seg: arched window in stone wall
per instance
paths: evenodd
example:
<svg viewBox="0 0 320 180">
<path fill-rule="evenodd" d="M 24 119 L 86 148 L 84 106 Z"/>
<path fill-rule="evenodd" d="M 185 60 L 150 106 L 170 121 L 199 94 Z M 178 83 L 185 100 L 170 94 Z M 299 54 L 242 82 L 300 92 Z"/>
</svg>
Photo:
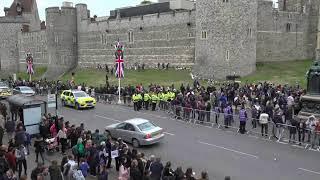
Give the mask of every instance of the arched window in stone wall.
<svg viewBox="0 0 320 180">
<path fill-rule="evenodd" d="M 291 32 L 291 23 L 287 23 L 286 26 L 286 32 Z"/>
</svg>

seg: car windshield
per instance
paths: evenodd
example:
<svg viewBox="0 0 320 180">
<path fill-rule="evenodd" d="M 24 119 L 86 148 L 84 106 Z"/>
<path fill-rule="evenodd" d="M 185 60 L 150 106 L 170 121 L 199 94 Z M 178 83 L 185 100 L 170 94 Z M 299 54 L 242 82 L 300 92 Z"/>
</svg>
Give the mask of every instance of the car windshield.
<svg viewBox="0 0 320 180">
<path fill-rule="evenodd" d="M 143 131 L 147 131 L 155 128 L 156 126 L 153 124 L 149 122 L 147 122 L 137 125 L 140 130 Z"/>
<path fill-rule="evenodd" d="M 76 92 L 74 93 L 73 93 L 76 98 L 84 97 L 88 97 L 88 95 L 84 92 Z"/>
<path fill-rule="evenodd" d="M 30 91 L 33 90 L 29 87 L 20 87 L 20 90 L 23 91 Z"/>
</svg>

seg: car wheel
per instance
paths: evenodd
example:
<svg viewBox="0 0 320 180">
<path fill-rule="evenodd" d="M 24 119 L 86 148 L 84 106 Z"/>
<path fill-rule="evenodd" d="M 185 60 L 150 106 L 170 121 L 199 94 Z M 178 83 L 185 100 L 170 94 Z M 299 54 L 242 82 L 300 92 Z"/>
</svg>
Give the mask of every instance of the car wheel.
<svg viewBox="0 0 320 180">
<path fill-rule="evenodd" d="M 139 141 L 137 139 L 133 139 L 132 142 L 133 147 L 138 148 L 140 145 Z"/>
<path fill-rule="evenodd" d="M 78 111 L 80 109 L 80 105 L 77 103 L 76 102 L 75 107 Z"/>
<path fill-rule="evenodd" d="M 63 99 L 61 102 L 63 107 L 67 106 L 66 105 L 65 101 Z"/>
</svg>

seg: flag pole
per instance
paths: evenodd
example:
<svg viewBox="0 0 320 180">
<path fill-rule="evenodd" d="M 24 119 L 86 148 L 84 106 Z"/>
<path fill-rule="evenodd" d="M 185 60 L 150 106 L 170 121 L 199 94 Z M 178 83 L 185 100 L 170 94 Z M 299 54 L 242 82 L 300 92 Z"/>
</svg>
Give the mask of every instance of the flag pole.
<svg viewBox="0 0 320 180">
<path fill-rule="evenodd" d="M 118 87 L 118 104 L 121 104 L 121 96 L 120 98 L 121 90 L 121 86 L 120 88 L 121 82 L 121 78 L 118 78 L 118 84 L 119 82 Z"/>
</svg>

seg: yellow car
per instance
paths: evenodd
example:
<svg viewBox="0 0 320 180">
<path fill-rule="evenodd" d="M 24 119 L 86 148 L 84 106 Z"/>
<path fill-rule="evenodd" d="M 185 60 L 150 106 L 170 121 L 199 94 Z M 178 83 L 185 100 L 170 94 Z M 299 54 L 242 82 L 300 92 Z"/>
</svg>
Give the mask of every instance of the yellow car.
<svg viewBox="0 0 320 180">
<path fill-rule="evenodd" d="M 8 87 L 4 86 L 0 86 L 0 99 L 3 99 L 8 97 L 12 95 L 12 93 L 10 89 Z"/>
<path fill-rule="evenodd" d="M 63 91 L 60 98 L 63 106 L 69 106 L 73 107 L 77 109 L 86 108 L 91 108 L 95 107 L 96 103 L 96 100 L 83 91 L 75 90 L 67 90 Z"/>
</svg>

